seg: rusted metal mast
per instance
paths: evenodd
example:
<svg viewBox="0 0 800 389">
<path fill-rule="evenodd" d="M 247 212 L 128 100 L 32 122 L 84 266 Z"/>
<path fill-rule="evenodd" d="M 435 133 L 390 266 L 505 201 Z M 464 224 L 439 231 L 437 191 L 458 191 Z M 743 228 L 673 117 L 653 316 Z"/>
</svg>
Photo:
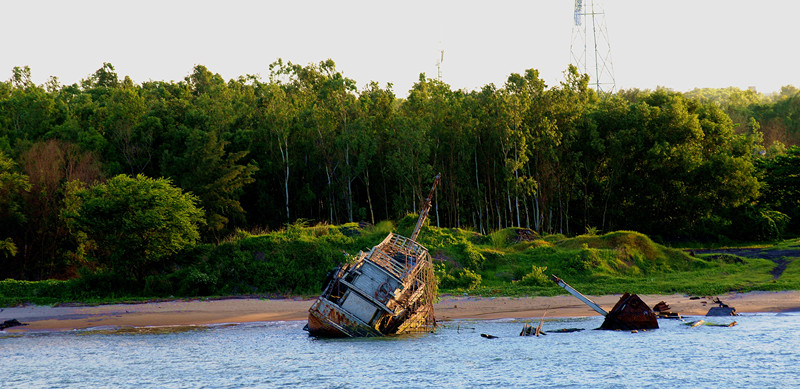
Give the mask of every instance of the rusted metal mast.
<svg viewBox="0 0 800 389">
<path fill-rule="evenodd" d="M 430 192 L 428 196 L 425 200 L 421 208 L 419 218 L 415 228 L 410 238 L 412 241 L 416 241 L 422 227 L 431 207 L 431 200 L 434 194 L 435 189 L 440 180 L 440 173 L 434 177 L 434 181 Z"/>
<path fill-rule="evenodd" d="M 607 316 L 609 314 L 605 311 L 599 305 L 573 288 L 568 284 L 558 277 L 552 274 L 552 280 L 571 294 L 583 302 L 591 308 L 603 316 Z"/>
</svg>

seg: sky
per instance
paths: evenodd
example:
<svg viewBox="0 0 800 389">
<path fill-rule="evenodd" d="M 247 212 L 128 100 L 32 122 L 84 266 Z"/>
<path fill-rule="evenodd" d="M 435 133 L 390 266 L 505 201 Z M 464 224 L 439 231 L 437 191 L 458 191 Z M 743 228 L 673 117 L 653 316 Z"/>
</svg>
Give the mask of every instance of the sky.
<svg viewBox="0 0 800 389">
<path fill-rule="evenodd" d="M 30 66 L 34 83 L 41 84 L 54 75 L 64 84 L 76 83 L 94 73 L 105 62 L 112 63 L 120 77 L 129 76 L 137 83 L 150 80 L 181 81 L 199 64 L 229 80 L 249 73 L 268 78 L 270 64 L 278 59 L 304 65 L 333 58 L 338 70 L 362 87 L 369 82 L 392 83 L 394 92 L 403 98 L 422 72 L 435 79 L 441 50 L 445 57 L 441 64 L 442 80 L 455 89 L 475 90 L 490 83 L 501 86 L 510 74 L 536 68 L 549 87 L 558 85 L 570 61 L 571 34 L 574 26 L 574 0 L 456 1 L 419 0 L 319 1 L 204 1 L 200 0 L 72 1 L 0 0 L 0 79 L 9 80 L 14 66 Z M 779 90 L 782 85 L 800 86 L 800 52 L 796 46 L 800 33 L 800 0 L 682 0 L 660 1 L 638 0 L 594 0 L 603 13 L 617 89 L 653 89 L 660 86 L 682 92 L 696 88 L 753 87 L 764 94 Z"/>
</svg>

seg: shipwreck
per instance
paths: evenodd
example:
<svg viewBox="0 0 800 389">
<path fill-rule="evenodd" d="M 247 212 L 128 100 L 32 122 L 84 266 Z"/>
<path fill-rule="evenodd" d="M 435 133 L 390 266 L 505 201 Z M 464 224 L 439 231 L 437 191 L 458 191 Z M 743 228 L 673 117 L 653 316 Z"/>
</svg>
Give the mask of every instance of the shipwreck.
<svg viewBox="0 0 800 389">
<path fill-rule="evenodd" d="M 431 190 L 420 210 L 419 218 L 410 238 L 391 233 L 380 243 L 367 252 L 360 252 L 354 262 L 343 264 L 330 274 L 322 293 L 315 301 L 309 310 L 308 324 L 304 327 L 313 337 L 361 337 L 382 336 L 413 332 L 433 331 L 436 326 L 434 311 L 434 302 L 437 295 L 437 285 L 434 275 L 432 261 L 427 249 L 416 241 L 431 206 L 431 199 L 441 176 L 436 175 Z"/>
<path fill-rule="evenodd" d="M 598 313 L 606 318 L 599 329 L 612 330 L 626 330 L 655 329 L 659 328 L 655 313 L 635 294 L 624 293 L 609 313 L 607 312 L 594 302 L 573 288 L 557 276 L 552 275 L 552 280 L 571 294 L 583 302 Z"/>
</svg>

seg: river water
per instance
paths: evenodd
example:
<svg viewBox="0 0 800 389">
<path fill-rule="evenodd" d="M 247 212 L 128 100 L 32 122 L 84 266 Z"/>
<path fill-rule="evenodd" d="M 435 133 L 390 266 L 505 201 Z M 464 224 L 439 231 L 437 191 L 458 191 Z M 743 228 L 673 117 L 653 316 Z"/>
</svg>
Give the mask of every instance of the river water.
<svg viewBox="0 0 800 389">
<path fill-rule="evenodd" d="M 736 320 L 735 327 L 689 326 L 677 320 L 660 320 L 661 329 L 635 333 L 591 330 L 600 326 L 601 317 L 561 319 L 544 322 L 543 329 L 584 328 L 585 332 L 553 333 L 539 337 L 518 337 L 525 321 L 538 325 L 538 320 L 453 321 L 444 323 L 436 332 L 379 339 L 314 339 L 301 330 L 305 322 L 271 322 L 213 326 L 185 332 L 165 333 L 121 333 L 88 330 L 52 333 L 0 334 L 0 388 L 122 387 L 189 388 L 270 387 L 374 388 L 441 387 L 628 387 L 779 388 L 800 387 L 800 313 L 745 314 L 734 318 L 689 318 L 685 321 L 703 319 L 724 325 Z M 481 338 L 482 333 L 494 335 L 496 339 Z"/>
</svg>

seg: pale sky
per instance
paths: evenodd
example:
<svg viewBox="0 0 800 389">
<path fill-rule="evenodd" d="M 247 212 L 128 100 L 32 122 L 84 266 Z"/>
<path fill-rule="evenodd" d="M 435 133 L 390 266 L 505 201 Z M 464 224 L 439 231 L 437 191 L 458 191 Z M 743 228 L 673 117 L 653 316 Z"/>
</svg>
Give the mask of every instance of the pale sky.
<svg viewBox="0 0 800 389">
<path fill-rule="evenodd" d="M 65 85 L 81 81 L 109 61 L 121 77 L 128 75 L 137 83 L 149 80 L 180 81 L 199 63 L 228 79 L 247 74 L 260 74 L 266 80 L 269 64 L 279 58 L 303 65 L 332 58 L 344 75 L 357 81 L 359 89 L 373 79 L 381 84 L 393 83 L 395 93 L 403 98 L 422 72 L 435 79 L 439 50 L 444 50 L 443 80 L 454 89 L 475 90 L 491 82 L 500 87 L 510 73 L 535 67 L 549 86 L 557 85 L 570 61 L 570 37 L 574 23 L 573 0 L 463 1 L 343 1 L 169 1 L 73 1 L 1 0 L 0 5 L 0 79 L 10 79 L 13 66 L 30 66 L 34 82 L 42 85 L 52 74 Z M 759 92 L 770 93 L 789 83 L 800 87 L 800 51 L 795 41 L 800 37 L 800 0 L 661 0 L 596 0 L 604 10 L 617 88 L 655 89 L 659 85 L 682 92 L 698 87 L 756 87 Z"/>
</svg>

